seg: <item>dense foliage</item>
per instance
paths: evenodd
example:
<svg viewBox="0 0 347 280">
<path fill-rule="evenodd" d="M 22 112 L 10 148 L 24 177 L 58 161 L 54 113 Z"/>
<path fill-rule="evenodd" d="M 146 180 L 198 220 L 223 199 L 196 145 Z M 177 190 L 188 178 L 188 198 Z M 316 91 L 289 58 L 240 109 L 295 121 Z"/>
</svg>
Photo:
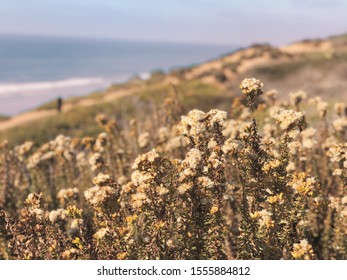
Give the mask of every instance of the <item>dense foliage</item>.
<svg viewBox="0 0 347 280">
<path fill-rule="evenodd" d="M 1 144 L 0 227 L 0 259 L 314 259 L 347 259 L 347 146 L 346 142 L 347 119 L 347 106 L 341 102 L 336 104 L 330 113 L 328 104 L 317 97 L 309 101 L 318 116 L 311 125 L 300 108 L 307 101 L 305 92 L 291 93 L 289 102 L 279 102 L 276 91 L 262 92 L 263 83 L 255 79 L 245 79 L 240 86 L 245 99 L 235 98 L 229 113 L 213 109 L 206 113 L 196 109 L 181 117 L 182 105 L 178 98 L 168 99 L 145 119 L 132 119 L 126 126 L 101 114 L 96 120 L 104 131 L 98 137 L 72 138 L 61 135 L 38 148 L 32 141 L 13 147 L 6 140 Z"/>
</svg>

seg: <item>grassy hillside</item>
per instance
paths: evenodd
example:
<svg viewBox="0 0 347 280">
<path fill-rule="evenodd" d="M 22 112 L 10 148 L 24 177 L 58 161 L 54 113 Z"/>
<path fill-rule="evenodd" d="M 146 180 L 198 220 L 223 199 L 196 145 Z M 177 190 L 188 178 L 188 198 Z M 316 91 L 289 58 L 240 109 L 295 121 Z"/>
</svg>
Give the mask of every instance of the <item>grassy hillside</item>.
<svg viewBox="0 0 347 280">
<path fill-rule="evenodd" d="M 41 144 L 55 137 L 60 134 L 68 135 L 74 137 L 95 136 L 100 132 L 100 128 L 95 121 L 97 114 L 104 114 L 115 120 L 122 126 L 127 126 L 128 121 L 135 117 L 146 122 L 149 112 L 156 108 L 158 110 L 163 107 L 163 102 L 168 102 L 172 99 L 178 97 L 184 108 L 182 112 L 186 112 L 191 109 L 196 108 L 207 110 L 214 108 L 228 109 L 233 99 L 225 90 L 220 89 L 213 85 L 207 85 L 197 81 L 187 81 L 180 84 L 175 88 L 170 84 L 148 82 L 130 96 L 123 97 L 107 102 L 97 103 L 91 106 L 78 106 L 76 103 L 84 98 L 72 99 L 65 101 L 65 105 L 72 104 L 73 108 L 67 112 L 48 117 L 0 132 L 0 140 L 7 139 L 12 145 L 17 145 L 26 141 L 31 140 Z M 114 87 L 103 93 L 95 94 L 91 97 L 97 100 L 119 88 Z M 55 109 L 55 103 L 53 102 L 40 107 L 38 110 L 49 109 Z"/>
<path fill-rule="evenodd" d="M 274 88 L 278 91 L 280 99 L 285 99 L 289 92 L 303 90 L 310 96 L 318 95 L 330 102 L 336 100 L 347 101 L 347 35 L 341 35 L 322 40 L 307 40 L 279 48 L 268 45 L 256 45 L 236 51 L 214 60 L 192 67 L 177 69 L 168 74 L 160 72 L 154 72 L 151 79 L 145 82 L 135 79 L 124 84 L 111 86 L 107 91 L 93 93 L 85 97 L 76 97 L 64 101 L 65 106 L 71 106 L 71 110 L 61 114 L 52 116 L 9 129 L 0 131 L 0 140 L 8 139 L 12 144 L 18 144 L 30 139 L 42 143 L 59 134 L 65 134 L 73 137 L 94 136 L 100 131 L 94 120 L 96 115 L 103 113 L 108 115 L 117 120 L 120 124 L 125 125 L 132 118 L 146 119 L 149 109 L 162 106 L 165 99 L 170 98 L 176 98 L 176 90 L 186 113 L 189 109 L 196 108 L 206 110 L 213 108 L 228 109 L 234 97 L 238 95 L 239 89 L 239 81 L 246 77 L 256 77 L 260 79 L 268 86 L 267 90 Z M 107 97 L 120 91 L 130 91 L 134 94 L 109 101 Z M 36 110 L 55 110 L 55 101 L 41 106 Z M 80 106 L 88 98 L 89 106 Z M 171 85 L 176 84 L 176 89 Z M 3 117 L 1 121 L 7 121 Z"/>
</svg>

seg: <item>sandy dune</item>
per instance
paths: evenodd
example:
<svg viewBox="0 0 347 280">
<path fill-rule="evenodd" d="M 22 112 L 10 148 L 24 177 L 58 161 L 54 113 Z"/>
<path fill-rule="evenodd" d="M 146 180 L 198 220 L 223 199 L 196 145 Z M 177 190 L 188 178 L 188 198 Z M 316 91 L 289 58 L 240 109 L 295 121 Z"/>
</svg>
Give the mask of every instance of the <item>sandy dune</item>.
<svg viewBox="0 0 347 280">
<path fill-rule="evenodd" d="M 32 111 L 23 113 L 13 117 L 10 119 L 0 122 L 0 131 L 1 131 L 21 125 L 27 123 L 37 120 L 55 115 L 59 113 L 55 110 L 41 110 L 39 111 Z M 133 94 L 134 90 L 130 89 L 128 90 L 123 90 L 107 93 L 102 99 L 96 100 L 98 99 L 88 98 L 82 99 L 76 103 L 72 104 L 68 103 L 63 106 L 63 112 L 67 112 L 77 107 L 86 107 L 95 105 L 101 103 L 109 102 L 119 98 L 127 96 Z"/>
</svg>

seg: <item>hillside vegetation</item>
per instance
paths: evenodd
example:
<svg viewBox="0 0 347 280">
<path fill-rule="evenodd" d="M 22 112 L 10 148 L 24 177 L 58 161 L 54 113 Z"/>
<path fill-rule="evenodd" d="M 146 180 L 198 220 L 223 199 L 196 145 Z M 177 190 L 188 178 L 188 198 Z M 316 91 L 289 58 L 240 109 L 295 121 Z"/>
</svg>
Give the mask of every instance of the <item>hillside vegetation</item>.
<svg viewBox="0 0 347 280">
<path fill-rule="evenodd" d="M 344 53 L 346 46 L 346 36 L 342 36 L 323 41 L 309 41 L 278 49 L 267 46 L 254 46 L 192 68 L 183 69 L 166 75 L 157 72 L 149 81 L 132 81 L 92 96 L 68 101 L 64 112 L 2 131 L 0 149 L 0 259 L 254 259 L 283 259 L 298 260 L 321 259 L 347 259 L 347 104 L 343 102 L 344 79 L 339 69 L 346 67 Z M 253 78 L 239 78 L 248 73 L 261 75 L 269 83 Z M 295 89 L 300 80 L 306 91 Z M 36 112 L 51 112 L 48 105 Z M 330 91 L 339 89 L 340 95 L 333 95 Z M 274 85 L 281 85 L 278 90 L 272 90 Z M 286 91 L 293 81 L 293 90 Z"/>
<path fill-rule="evenodd" d="M 196 66 L 175 70 L 167 74 L 156 70 L 149 81 L 133 80 L 121 85 L 114 85 L 104 92 L 94 93 L 85 97 L 76 97 L 65 101 L 65 107 L 69 108 L 68 113 L 60 115 L 56 114 L 48 118 L 35 120 L 24 125 L 16 125 L 9 129 L 1 130 L 1 124 L 9 120 L 4 118 L 0 123 L 0 139 L 6 139 L 15 145 L 31 139 L 41 143 L 60 134 L 67 134 L 72 137 L 77 136 L 95 136 L 100 130 L 95 125 L 93 121 L 96 114 L 103 112 L 115 118 L 121 123 L 126 122 L 133 117 L 134 111 L 141 118 L 147 114 L 149 107 L 155 107 L 166 99 L 174 96 L 176 91 L 184 105 L 185 112 L 194 108 L 205 110 L 216 108 L 226 110 L 238 92 L 239 81 L 246 77 L 257 77 L 263 81 L 267 87 L 265 91 L 274 88 L 278 91 L 280 100 L 284 100 L 289 93 L 303 89 L 310 97 L 318 95 L 326 99 L 330 103 L 336 100 L 347 101 L 347 35 L 341 35 L 322 40 L 308 40 L 279 48 L 268 45 L 257 45 L 238 50 L 232 53 Z M 41 106 L 38 110 L 55 111 L 55 101 Z M 111 98 L 124 91 L 133 93 L 123 98 Z"/>
</svg>

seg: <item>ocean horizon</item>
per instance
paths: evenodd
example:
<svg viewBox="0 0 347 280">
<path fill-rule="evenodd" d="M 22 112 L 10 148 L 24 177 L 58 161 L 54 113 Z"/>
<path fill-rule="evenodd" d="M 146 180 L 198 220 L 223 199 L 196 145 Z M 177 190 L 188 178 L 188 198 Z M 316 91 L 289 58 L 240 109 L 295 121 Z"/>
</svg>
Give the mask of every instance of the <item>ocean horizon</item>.
<svg viewBox="0 0 347 280">
<path fill-rule="evenodd" d="M 90 39 L 8 35 L 0 35 L 0 115 L 14 115 L 24 111 L 29 110 L 59 97 L 66 98 L 74 96 L 86 95 L 92 92 L 103 90 L 113 84 L 125 82 L 135 76 L 148 76 L 152 71 L 161 70 L 166 72 L 175 68 L 188 66 L 203 62 L 220 56 L 236 49 L 236 46 L 153 42 L 103 39 Z"/>
</svg>

